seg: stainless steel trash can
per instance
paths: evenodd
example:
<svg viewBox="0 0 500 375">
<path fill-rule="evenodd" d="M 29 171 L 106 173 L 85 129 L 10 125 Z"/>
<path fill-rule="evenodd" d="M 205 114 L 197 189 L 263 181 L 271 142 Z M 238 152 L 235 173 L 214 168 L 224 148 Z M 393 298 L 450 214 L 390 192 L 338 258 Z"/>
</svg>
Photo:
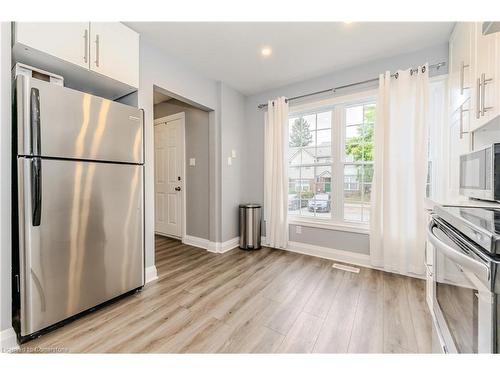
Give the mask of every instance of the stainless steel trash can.
<svg viewBox="0 0 500 375">
<path fill-rule="evenodd" d="M 239 222 L 240 230 L 240 248 L 246 250 L 261 249 L 261 206 L 257 204 L 242 204 L 239 206 L 240 214 Z"/>
</svg>

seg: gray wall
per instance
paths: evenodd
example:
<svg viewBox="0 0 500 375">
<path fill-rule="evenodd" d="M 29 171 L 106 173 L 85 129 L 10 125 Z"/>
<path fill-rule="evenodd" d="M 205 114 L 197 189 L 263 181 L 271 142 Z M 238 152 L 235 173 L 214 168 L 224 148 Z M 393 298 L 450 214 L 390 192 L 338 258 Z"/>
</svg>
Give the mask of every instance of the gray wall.
<svg viewBox="0 0 500 375">
<path fill-rule="evenodd" d="M 11 214 L 11 134 L 11 89 L 10 68 L 11 64 L 10 41 L 10 37 L 11 31 L 9 22 L 1 22 L 0 25 L 0 174 L 1 178 L 0 189 L 0 298 L 0 331 L 11 328 Z"/>
<path fill-rule="evenodd" d="M 207 78 L 188 68 L 183 64 L 148 42 L 141 39 L 140 50 L 140 86 L 138 92 L 138 106 L 145 111 L 145 195 L 146 199 L 145 210 L 145 229 L 146 267 L 154 265 L 154 142 L 153 119 L 154 115 L 153 92 L 155 86 L 167 91 L 170 96 L 209 111 L 209 131 L 208 135 L 209 151 L 209 208 L 209 240 L 213 242 L 222 242 L 237 236 L 237 205 L 242 199 L 242 183 L 244 176 L 240 175 L 244 169 L 245 151 L 245 97 L 225 84 Z M 238 155 L 231 167 L 227 166 L 228 149 L 237 149 Z"/>
<path fill-rule="evenodd" d="M 369 254 L 369 235 L 367 234 L 357 233 L 345 231 L 325 229 L 321 228 L 314 228 L 301 225 L 301 233 L 297 234 L 295 229 L 297 225 L 290 225 L 289 228 L 290 232 L 289 237 L 290 241 L 292 241 L 339 250 L 341 250 L 365 254 Z"/>
<path fill-rule="evenodd" d="M 217 82 L 200 75 L 164 52 L 141 38 L 140 47 L 140 80 L 138 94 L 138 106 L 144 110 L 145 122 L 145 261 L 146 267 L 154 266 L 154 130 L 153 126 L 154 108 L 153 98 L 154 86 L 162 88 L 173 94 L 177 98 L 194 105 L 215 112 L 210 114 L 209 118 L 210 136 L 210 160 L 214 159 L 211 153 L 216 153 L 216 142 L 215 137 L 218 125 L 217 118 L 219 112 Z M 216 213 L 217 197 L 217 190 L 212 189 L 213 185 L 221 178 L 216 174 L 218 169 L 214 168 L 214 175 L 210 177 L 210 225 L 218 225 L 217 217 L 211 215 Z M 216 235 L 218 228 L 211 228 L 210 233 Z M 216 240 L 212 236 L 209 240 Z"/>
<path fill-rule="evenodd" d="M 154 105 L 154 119 L 171 115 L 184 111 L 186 118 L 186 148 L 185 152 L 186 158 L 186 234 L 205 239 L 209 239 L 209 166 L 209 113 L 200 109 L 191 106 L 175 99 Z M 189 158 L 196 158 L 196 166 L 189 166 Z"/>
<path fill-rule="evenodd" d="M 239 235 L 238 230 L 238 222 L 239 218 L 238 207 L 242 202 L 243 190 L 243 182 L 246 172 L 244 169 L 246 155 L 245 150 L 245 97 L 235 90 L 225 84 L 219 84 L 221 103 L 221 170 L 222 174 L 221 183 L 222 205 L 221 242 L 227 241 Z M 236 158 L 232 158 L 232 165 L 228 165 L 228 158 L 231 157 L 232 150 L 236 150 Z"/>
<path fill-rule="evenodd" d="M 274 89 L 247 97 L 245 104 L 246 131 L 243 135 L 245 139 L 245 163 L 244 167 L 242 199 L 263 204 L 264 162 L 264 118 L 265 112 L 256 108 L 259 103 L 266 103 L 270 99 L 280 96 L 292 97 L 364 80 L 375 78 L 381 73 L 387 70 L 393 71 L 423 64 L 427 62 L 431 64 L 443 61 L 448 62 L 448 44 L 446 43 L 410 53 L 388 57 L 345 69 L 323 76 Z M 331 244 L 327 247 L 336 248 L 332 242 L 326 240 L 328 231 L 316 229 L 307 229 L 315 232 L 309 236 L 293 237 L 294 241 L 304 242 L 319 246 L 323 244 Z M 447 73 L 447 66 L 440 69 L 439 74 Z M 326 97 L 317 96 L 309 100 L 316 100 Z M 347 234 L 345 232 L 331 234 L 334 236 Z M 354 248 L 358 242 L 354 241 L 349 244 Z M 365 245 L 364 252 L 368 254 L 369 250 Z M 360 244 L 363 240 L 356 239 Z M 353 235 L 357 237 L 367 235 Z"/>
</svg>

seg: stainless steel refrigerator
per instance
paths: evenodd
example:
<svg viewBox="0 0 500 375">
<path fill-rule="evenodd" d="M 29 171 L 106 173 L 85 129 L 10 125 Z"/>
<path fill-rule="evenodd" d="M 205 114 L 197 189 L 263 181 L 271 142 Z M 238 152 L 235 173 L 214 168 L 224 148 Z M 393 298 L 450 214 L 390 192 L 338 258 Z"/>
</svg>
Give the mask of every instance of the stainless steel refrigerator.
<svg viewBox="0 0 500 375">
<path fill-rule="evenodd" d="M 17 76 L 14 82 L 13 105 L 14 129 L 13 192 L 14 220 L 17 224 L 14 231 L 13 274 L 13 304 L 15 326 L 22 339 L 121 295 L 141 287 L 144 282 L 143 114 L 136 108 L 25 76 Z"/>
</svg>

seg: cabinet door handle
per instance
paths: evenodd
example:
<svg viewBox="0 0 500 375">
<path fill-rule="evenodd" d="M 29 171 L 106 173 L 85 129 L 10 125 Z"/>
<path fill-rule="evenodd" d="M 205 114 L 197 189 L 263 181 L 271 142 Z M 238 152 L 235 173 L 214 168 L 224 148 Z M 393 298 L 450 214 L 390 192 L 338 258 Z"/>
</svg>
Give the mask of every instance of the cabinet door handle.
<svg viewBox="0 0 500 375">
<path fill-rule="evenodd" d="M 476 94 L 476 119 L 479 119 L 481 115 L 481 80 L 482 79 L 478 78 L 476 84 L 476 89 L 477 87 Z"/>
<path fill-rule="evenodd" d="M 464 89 L 466 89 L 469 87 L 464 87 L 464 74 L 465 68 L 469 68 L 469 64 L 465 64 L 463 60 L 461 63 L 460 70 L 460 94 L 463 95 Z"/>
<path fill-rule="evenodd" d="M 459 138 L 462 139 L 463 137 L 463 117 L 462 104 L 459 109 L 459 134 L 460 132 Z"/>
<path fill-rule="evenodd" d="M 99 67 L 99 53 L 100 45 L 99 34 L 97 34 L 96 37 L 95 41 L 96 47 L 96 59 L 95 61 L 96 67 Z"/>
<path fill-rule="evenodd" d="M 83 35 L 84 41 L 84 62 L 87 63 L 88 61 L 88 29 L 85 29 L 84 36 Z"/>
<path fill-rule="evenodd" d="M 485 73 L 482 73 L 481 76 L 481 116 L 484 116 L 485 112 L 485 106 L 484 102 L 485 98 Z"/>
<path fill-rule="evenodd" d="M 481 116 L 484 116 L 487 111 L 492 109 L 494 107 L 486 107 L 485 104 L 486 100 L 485 99 L 486 90 L 485 92 L 486 86 L 486 85 L 492 82 L 492 78 L 486 79 L 485 77 L 485 73 L 482 73 L 481 76 Z"/>
<path fill-rule="evenodd" d="M 460 123 L 459 125 L 460 139 L 463 139 L 464 134 L 468 134 L 470 132 L 468 131 L 464 131 L 463 128 L 463 113 L 469 111 L 468 109 L 464 109 L 462 104 L 459 109 L 460 113 Z"/>
</svg>

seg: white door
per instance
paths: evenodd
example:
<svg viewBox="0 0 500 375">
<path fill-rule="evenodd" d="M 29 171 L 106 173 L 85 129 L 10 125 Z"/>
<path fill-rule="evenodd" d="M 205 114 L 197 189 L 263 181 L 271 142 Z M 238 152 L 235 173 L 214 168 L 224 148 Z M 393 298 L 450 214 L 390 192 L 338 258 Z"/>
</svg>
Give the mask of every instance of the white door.
<svg viewBox="0 0 500 375">
<path fill-rule="evenodd" d="M 91 56 L 90 63 L 90 69 L 101 74 L 127 84 L 133 87 L 139 87 L 139 34 L 134 31 L 123 24 L 119 22 L 91 22 L 90 27 L 90 52 Z"/>
<path fill-rule="evenodd" d="M 155 230 L 157 233 L 180 238 L 183 236 L 184 204 L 184 130 L 185 122 L 184 113 L 178 114 L 155 120 Z"/>
<path fill-rule="evenodd" d="M 16 42 L 59 58 L 63 60 L 80 66 L 88 69 L 90 60 L 89 51 L 90 32 L 89 27 L 89 22 L 42 22 L 38 23 L 30 22 L 15 22 L 15 36 Z"/>
</svg>

